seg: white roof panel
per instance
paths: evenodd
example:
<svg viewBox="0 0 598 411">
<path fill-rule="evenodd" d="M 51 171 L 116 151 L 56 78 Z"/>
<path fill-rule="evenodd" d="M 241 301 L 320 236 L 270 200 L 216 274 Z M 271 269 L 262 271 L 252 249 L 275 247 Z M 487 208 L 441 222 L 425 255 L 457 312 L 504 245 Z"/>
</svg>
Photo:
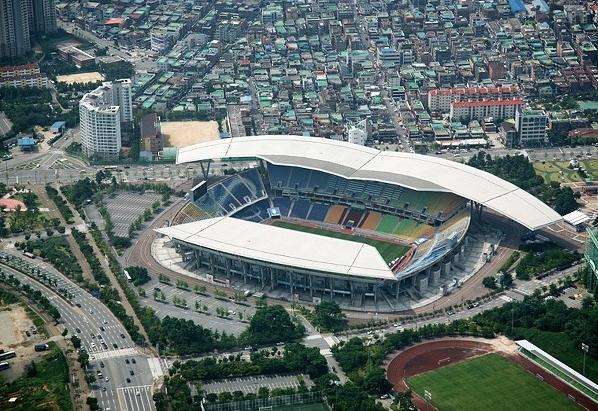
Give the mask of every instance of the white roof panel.
<svg viewBox="0 0 598 411">
<path fill-rule="evenodd" d="M 537 229 L 561 220 L 561 216 L 548 206 L 532 195 L 510 183 L 491 174 L 463 164 L 440 158 L 409 153 L 384 151 L 344 142 L 312 137 L 285 136 L 259 136 L 234 138 L 198 144 L 180 149 L 177 158 L 177 163 L 226 158 L 260 158 L 275 164 L 296 166 L 312 169 L 316 169 L 351 179 L 372 180 L 401 185 L 419 191 L 438 191 L 451 192 L 481 204 L 533 230 Z"/>
<path fill-rule="evenodd" d="M 287 229 L 270 225 L 262 224 L 229 217 L 219 217 L 173 226 L 156 229 L 156 231 L 169 237 L 195 245 L 247 258 L 293 267 L 337 274 L 356 276 L 364 278 L 395 280 L 394 275 L 376 249 L 366 244 Z"/>
</svg>

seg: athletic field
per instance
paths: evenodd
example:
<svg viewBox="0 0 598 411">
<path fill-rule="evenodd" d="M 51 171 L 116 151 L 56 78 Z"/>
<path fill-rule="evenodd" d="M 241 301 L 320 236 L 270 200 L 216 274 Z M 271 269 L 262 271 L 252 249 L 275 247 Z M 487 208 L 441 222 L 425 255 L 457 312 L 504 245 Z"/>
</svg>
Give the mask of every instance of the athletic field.
<svg viewBox="0 0 598 411">
<path fill-rule="evenodd" d="M 387 263 L 395 259 L 404 255 L 409 249 L 409 247 L 402 245 L 378 240 L 350 234 L 332 231 L 314 227 L 310 227 L 278 220 L 273 221 L 273 225 L 285 228 L 324 236 L 342 239 L 351 241 L 364 243 L 372 246 L 376 248 L 382 257 Z"/>
<path fill-rule="evenodd" d="M 408 384 L 420 397 L 425 398 L 424 389 L 431 393 L 433 405 L 440 410 L 471 411 L 502 410 L 525 411 L 562 410 L 575 410 L 579 409 L 563 394 L 513 363 L 497 354 L 489 354 L 430 371 L 408 378 Z"/>
</svg>

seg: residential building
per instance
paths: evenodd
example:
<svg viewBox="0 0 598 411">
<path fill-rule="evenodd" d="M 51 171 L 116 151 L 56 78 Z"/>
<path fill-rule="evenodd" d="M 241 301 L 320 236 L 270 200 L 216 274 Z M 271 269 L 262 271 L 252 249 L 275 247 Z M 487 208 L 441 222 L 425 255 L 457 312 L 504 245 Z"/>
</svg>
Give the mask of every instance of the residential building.
<svg viewBox="0 0 598 411">
<path fill-rule="evenodd" d="M 27 2 L 23 0 L 0 0 L 0 58 L 9 57 L 14 58 L 22 55 L 31 50 L 29 30 L 29 22 Z"/>
<path fill-rule="evenodd" d="M 546 129 L 548 118 L 547 114 L 542 110 L 523 109 L 519 108 L 515 115 L 515 126 L 518 136 L 518 144 L 523 147 L 538 146 L 543 145 L 546 140 Z"/>
<path fill-rule="evenodd" d="M 29 28 L 31 32 L 51 33 L 57 31 L 56 10 L 54 0 L 27 0 L 28 10 L 28 16 Z"/>
<path fill-rule="evenodd" d="M 432 112 L 448 112 L 450 108 L 451 103 L 455 101 L 468 100 L 487 100 L 510 99 L 516 98 L 519 94 L 519 90 L 517 86 L 504 86 L 500 87 L 465 87 L 443 88 L 436 88 L 428 91 L 428 109 Z"/>
<path fill-rule="evenodd" d="M 122 146 L 121 122 L 128 122 L 132 120 L 131 94 L 130 89 L 131 85 L 130 80 L 124 79 L 113 82 L 106 82 L 94 90 L 84 95 L 79 104 L 80 116 L 80 131 L 83 150 L 88 157 L 117 159 Z"/>
<path fill-rule="evenodd" d="M 114 96 L 113 100 L 120 108 L 120 118 L 123 123 L 133 121 L 132 96 L 131 87 L 132 87 L 132 83 L 130 79 L 119 79 L 112 82 L 112 88 Z"/>
<path fill-rule="evenodd" d="M 46 88 L 49 84 L 48 78 L 41 74 L 39 67 L 37 63 L 14 66 L 8 66 L 0 67 L 0 87 L 27 87 L 25 86 L 31 87 Z"/>
<path fill-rule="evenodd" d="M 482 100 L 476 101 L 472 100 L 458 101 L 451 103 L 450 108 L 450 117 L 451 121 L 472 120 L 482 120 L 486 117 L 492 117 L 498 120 L 510 118 L 514 117 L 516 111 L 523 108 L 524 101 L 520 99 L 509 99 L 505 100 Z"/>
<path fill-rule="evenodd" d="M 141 121 L 140 126 L 141 142 L 140 147 L 142 151 L 151 152 L 154 157 L 163 149 L 163 135 L 161 134 L 160 119 L 156 113 L 151 113 L 144 116 Z"/>
</svg>

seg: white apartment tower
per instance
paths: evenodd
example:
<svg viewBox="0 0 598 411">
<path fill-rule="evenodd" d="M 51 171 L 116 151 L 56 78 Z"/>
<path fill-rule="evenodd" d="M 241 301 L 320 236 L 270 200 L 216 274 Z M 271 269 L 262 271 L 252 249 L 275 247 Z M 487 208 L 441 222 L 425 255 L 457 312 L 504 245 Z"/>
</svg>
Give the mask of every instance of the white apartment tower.
<svg viewBox="0 0 598 411">
<path fill-rule="evenodd" d="M 94 90 L 84 95 L 79 104 L 80 114 L 80 130 L 82 147 L 85 154 L 89 157 L 108 159 L 118 158 L 121 148 L 121 123 L 132 121 L 131 81 L 126 78 L 112 82 L 106 82 Z"/>
</svg>

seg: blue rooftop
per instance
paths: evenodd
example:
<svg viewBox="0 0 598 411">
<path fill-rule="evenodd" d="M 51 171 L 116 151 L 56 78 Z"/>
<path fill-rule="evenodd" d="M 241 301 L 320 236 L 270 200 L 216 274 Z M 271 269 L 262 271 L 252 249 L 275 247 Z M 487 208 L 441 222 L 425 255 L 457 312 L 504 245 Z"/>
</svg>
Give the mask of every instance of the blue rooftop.
<svg viewBox="0 0 598 411">
<path fill-rule="evenodd" d="M 64 127 L 65 127 L 66 122 L 64 121 L 57 121 L 51 125 L 51 130 L 58 130 Z"/>
<path fill-rule="evenodd" d="M 20 146 L 33 146 L 36 144 L 36 140 L 34 138 L 30 137 L 22 137 L 24 138 L 20 138 L 17 140 L 17 144 Z"/>
<path fill-rule="evenodd" d="M 525 11 L 525 7 L 522 0 L 508 0 L 512 13 L 515 14 L 520 12 Z"/>
</svg>

